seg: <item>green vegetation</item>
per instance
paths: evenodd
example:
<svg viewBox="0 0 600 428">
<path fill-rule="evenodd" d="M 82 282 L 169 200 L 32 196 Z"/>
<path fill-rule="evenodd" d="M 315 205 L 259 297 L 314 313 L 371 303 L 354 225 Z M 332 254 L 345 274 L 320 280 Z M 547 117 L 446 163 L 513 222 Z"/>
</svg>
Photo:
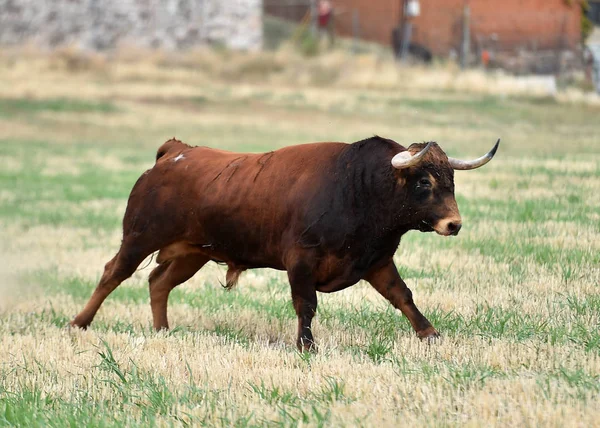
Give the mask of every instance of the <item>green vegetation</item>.
<svg viewBox="0 0 600 428">
<path fill-rule="evenodd" d="M 82 100 L 61 98 L 43 99 L 31 99 L 21 98 L 17 99 L 5 98 L 0 98 L 0 116 L 10 117 L 16 115 L 25 115 L 43 112 L 62 112 L 66 113 L 89 112 L 94 112 L 111 113 L 117 111 L 116 107 L 111 102 L 93 102 Z"/>
<path fill-rule="evenodd" d="M 246 58 L 229 76 L 249 73 L 251 80 L 232 84 L 228 77 L 206 81 L 189 64 L 176 68 L 123 63 L 115 72 L 68 74 L 48 68 L 47 74 L 0 68 L 0 90 L 11 95 L 0 99 L 0 256 L 0 424 L 4 426 L 261 426 L 534 425 L 595 425 L 600 412 L 600 131 L 598 106 L 524 94 L 506 96 L 444 88 L 398 86 L 393 90 L 355 84 L 318 88 L 318 78 L 305 85 L 255 83 L 257 73 L 277 73 L 278 61 L 257 66 L 258 59 Z M 224 268 L 210 264 L 170 295 L 170 332 L 152 331 L 147 278 L 155 263 L 149 260 L 107 299 L 89 331 L 73 331 L 64 327 L 90 296 L 107 261 L 115 254 L 120 242 L 120 225 L 129 193 L 137 178 L 153 164 L 157 147 L 173 135 L 191 144 L 254 152 L 312 141 L 354 141 L 377 133 L 404 143 L 435 139 L 451 156 L 468 157 L 482 155 L 499 136 L 503 141 L 495 161 L 478 171 L 456 173 L 456 194 L 465 227 L 455 239 L 413 232 L 404 236 L 395 260 L 419 307 L 444 336 L 440 342 L 419 343 L 405 318 L 364 282 L 340 293 L 321 294 L 314 326 L 319 354 L 298 353 L 294 345 L 296 322 L 285 273 L 268 270 L 246 271 L 233 291 L 223 291 Z"/>
</svg>

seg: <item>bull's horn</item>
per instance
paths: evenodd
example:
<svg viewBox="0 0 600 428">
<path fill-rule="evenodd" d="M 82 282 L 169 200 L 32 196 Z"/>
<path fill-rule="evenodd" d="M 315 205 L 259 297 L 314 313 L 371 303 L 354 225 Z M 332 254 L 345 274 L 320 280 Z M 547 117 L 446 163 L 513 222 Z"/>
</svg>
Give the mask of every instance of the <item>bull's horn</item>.
<svg viewBox="0 0 600 428">
<path fill-rule="evenodd" d="M 448 159 L 451 166 L 454 170 L 469 170 L 478 168 L 484 165 L 490 161 L 494 156 L 499 146 L 500 140 L 499 138 L 492 150 L 485 155 L 479 158 L 469 161 L 465 161 L 449 157 Z"/>
<path fill-rule="evenodd" d="M 392 158 L 391 162 L 393 167 L 397 169 L 404 169 L 415 165 L 419 163 L 425 154 L 428 152 L 432 145 L 432 142 L 429 142 L 421 151 L 414 155 L 411 155 L 409 151 L 404 151 L 397 154 Z"/>
</svg>

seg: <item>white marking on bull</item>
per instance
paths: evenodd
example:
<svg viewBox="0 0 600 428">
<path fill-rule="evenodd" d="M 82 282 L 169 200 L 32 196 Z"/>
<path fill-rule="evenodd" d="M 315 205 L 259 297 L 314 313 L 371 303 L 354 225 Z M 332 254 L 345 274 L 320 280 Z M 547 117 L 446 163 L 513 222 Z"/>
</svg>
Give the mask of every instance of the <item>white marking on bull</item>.
<svg viewBox="0 0 600 428">
<path fill-rule="evenodd" d="M 182 159 L 184 159 L 184 155 L 183 154 L 179 154 L 178 156 L 173 159 L 173 162 L 176 162 Z"/>
</svg>

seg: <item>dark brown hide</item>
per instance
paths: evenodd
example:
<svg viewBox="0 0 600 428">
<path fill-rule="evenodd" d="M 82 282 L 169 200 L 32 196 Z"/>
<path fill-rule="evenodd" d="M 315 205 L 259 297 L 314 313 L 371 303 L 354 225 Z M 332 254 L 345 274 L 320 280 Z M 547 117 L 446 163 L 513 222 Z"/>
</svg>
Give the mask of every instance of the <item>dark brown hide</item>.
<svg viewBox="0 0 600 428">
<path fill-rule="evenodd" d="M 224 262 L 229 268 L 225 286 L 232 287 L 245 269 L 268 267 L 288 271 L 294 307 L 298 315 L 298 347 L 304 350 L 313 349 L 314 345 L 310 325 L 317 306 L 316 291 L 335 292 L 366 279 L 408 317 L 420 338 L 436 336 L 437 332 L 414 305 L 410 291 L 400 277 L 392 260 L 402 235 L 412 229 L 437 232 L 445 235 L 458 233 L 460 218 L 454 197 L 453 171 L 444 152 L 435 143 L 418 166 L 400 170 L 392 168 L 392 156 L 407 149 L 390 140 L 375 137 L 352 144 L 338 143 L 319 143 L 294 146 L 263 154 L 234 153 L 205 147 L 191 147 L 173 138 L 159 148 L 155 166 L 140 177 L 132 190 L 123 222 L 123 240 L 119 252 L 106 266 L 103 277 L 88 304 L 71 324 L 87 328 L 105 297 L 130 275 L 148 255 L 158 250 L 158 265 L 150 275 L 150 295 L 155 329 L 167 328 L 167 299 L 171 289 L 190 278 L 208 261 Z M 417 153 L 424 144 L 414 144 L 407 150 Z"/>
</svg>

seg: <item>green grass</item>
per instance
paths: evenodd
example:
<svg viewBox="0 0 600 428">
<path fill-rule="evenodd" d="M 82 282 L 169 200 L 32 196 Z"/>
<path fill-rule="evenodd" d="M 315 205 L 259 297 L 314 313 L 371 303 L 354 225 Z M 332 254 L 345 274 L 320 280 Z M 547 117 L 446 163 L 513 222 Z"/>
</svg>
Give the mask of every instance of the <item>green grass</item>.
<svg viewBox="0 0 600 428">
<path fill-rule="evenodd" d="M 84 81 L 91 93 L 104 94 L 115 84 L 130 82 L 109 98 L 81 99 L 74 93 L 0 98 L 0 255 L 12 276 L 0 272 L 0 426 L 362 426 L 431 425 L 435 426 L 490 425 L 593 425 L 598 417 L 600 339 L 599 246 L 600 131 L 597 106 L 567 105 L 554 99 L 408 90 L 403 92 L 361 88 L 314 88 L 204 82 L 192 73 L 148 79 L 187 88 L 171 94 L 126 77 Z M 396 257 L 398 270 L 411 289 L 417 305 L 442 335 L 442 341 L 420 344 L 406 319 L 364 282 L 343 292 L 321 295 L 313 328 L 320 354 L 297 353 L 294 342 L 296 322 L 286 275 L 263 269 L 242 275 L 238 287 L 228 293 L 220 286 L 225 270 L 209 266 L 170 294 L 170 332 L 153 332 L 147 281 L 152 264 L 111 293 L 88 332 L 68 330 L 65 326 L 90 297 L 107 261 L 118 251 L 122 216 L 129 193 L 137 178 L 153 164 L 157 147 L 173 135 L 191 144 L 241 151 L 264 151 L 299 142 L 358 140 L 377 133 L 403 142 L 438 140 L 451 156 L 479 156 L 499 135 L 504 140 L 496 159 L 480 171 L 457 172 L 457 198 L 464 225 L 458 238 L 411 232 L 404 236 Z"/>
<path fill-rule="evenodd" d="M 589 323 L 590 318 L 594 319 L 600 309 L 600 295 L 589 295 L 584 298 L 569 294 L 545 301 L 550 315 L 527 313 L 518 303 L 512 308 L 481 303 L 468 315 L 436 308 L 426 308 L 424 313 L 432 323 L 449 337 L 466 337 L 472 335 L 483 338 L 508 340 L 514 343 L 539 340 L 553 344 L 574 345 L 585 351 L 600 355 L 600 322 Z M 170 297 L 170 305 L 185 305 L 207 314 L 225 314 L 225 320 L 206 330 L 231 342 L 247 346 L 253 339 L 253 331 L 236 325 L 235 313 L 245 308 L 254 311 L 258 319 L 284 326 L 294 324 L 295 315 L 286 293 L 288 285 L 283 282 L 277 282 L 276 297 L 266 302 L 253 296 L 252 290 L 244 292 L 236 290 L 226 292 L 217 284 L 204 284 L 200 291 L 187 291 L 184 285 L 175 290 Z M 361 331 L 370 338 L 370 343 L 361 346 L 360 351 L 376 363 L 386 359 L 392 344 L 400 336 L 412 335 L 409 322 L 390 306 L 384 310 L 365 305 L 346 307 L 321 303 L 319 310 L 319 321 L 324 327 L 334 329 L 342 327 L 351 331 Z M 47 295 L 65 295 L 75 299 L 81 304 L 85 302 L 95 287 L 96 281 L 77 277 L 66 278 L 54 272 L 41 271 L 29 279 L 43 285 Z M 149 295 L 146 286 L 122 286 L 111 295 L 111 300 L 134 305 L 147 305 L 148 324 L 150 320 Z M 34 324 L 47 322 L 59 328 L 65 327 L 70 317 L 55 308 L 32 314 L 28 317 Z M 139 326 L 117 322 L 95 322 L 94 329 L 98 331 L 129 332 L 134 333 Z M 150 334 L 149 325 L 144 328 Z"/>
<path fill-rule="evenodd" d="M 107 101 L 96 102 L 73 99 L 60 98 L 42 99 L 10 98 L 0 98 L 0 117 L 13 117 L 18 115 L 23 116 L 31 115 L 43 112 L 80 113 L 94 112 L 107 113 L 113 113 L 118 111 L 117 107 L 112 103 Z"/>
</svg>

